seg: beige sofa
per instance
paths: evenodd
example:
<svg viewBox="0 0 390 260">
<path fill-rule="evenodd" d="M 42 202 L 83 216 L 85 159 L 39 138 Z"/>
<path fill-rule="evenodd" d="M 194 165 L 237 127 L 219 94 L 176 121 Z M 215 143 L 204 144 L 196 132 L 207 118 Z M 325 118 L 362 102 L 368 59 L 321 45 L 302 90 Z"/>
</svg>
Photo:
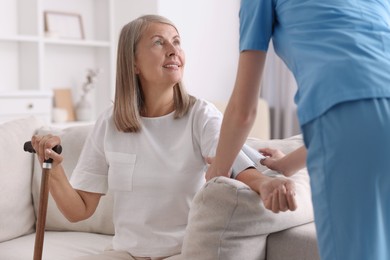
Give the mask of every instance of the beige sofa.
<svg viewBox="0 0 390 260">
<path fill-rule="evenodd" d="M 206 260 L 253 259 L 307 259 L 314 260 L 318 257 L 307 173 L 303 169 L 295 178 L 297 186 L 298 211 L 278 214 L 264 210 L 258 196 L 245 185 L 237 181 L 225 178 L 214 179 L 205 185 L 195 198 L 190 212 L 188 228 L 184 242 L 182 259 Z M 21 260 L 32 259 L 35 235 L 36 211 L 37 213 L 41 170 L 34 156 L 23 151 L 23 144 L 35 133 L 54 133 L 62 136 L 64 166 L 68 175 L 72 172 L 84 141 L 92 126 L 88 125 L 59 129 L 48 128 L 35 118 L 30 117 L 0 124 L 0 188 L 2 196 L 0 198 L 0 260 Z M 49 198 L 48 211 L 44 244 L 43 259 L 52 260 L 68 260 L 78 256 L 100 252 L 109 246 L 114 230 L 112 222 L 112 195 L 107 193 L 102 199 L 95 214 L 90 219 L 77 223 L 69 223 L 57 209 L 53 200 Z M 300 137 L 283 140 L 269 140 L 249 139 L 248 144 L 257 148 L 261 146 L 275 146 L 287 152 L 302 144 Z"/>
</svg>

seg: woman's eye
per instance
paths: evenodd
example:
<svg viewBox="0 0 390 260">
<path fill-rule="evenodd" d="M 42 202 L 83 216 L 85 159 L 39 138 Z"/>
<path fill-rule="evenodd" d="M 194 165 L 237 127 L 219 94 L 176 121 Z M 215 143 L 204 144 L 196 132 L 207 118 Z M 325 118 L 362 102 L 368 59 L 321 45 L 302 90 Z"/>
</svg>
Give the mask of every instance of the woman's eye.
<svg viewBox="0 0 390 260">
<path fill-rule="evenodd" d="M 176 40 L 172 43 L 175 45 L 178 46 L 182 45 L 181 44 L 180 40 Z"/>
<path fill-rule="evenodd" d="M 163 44 L 162 40 L 157 40 L 153 43 L 156 45 L 163 45 Z"/>
</svg>

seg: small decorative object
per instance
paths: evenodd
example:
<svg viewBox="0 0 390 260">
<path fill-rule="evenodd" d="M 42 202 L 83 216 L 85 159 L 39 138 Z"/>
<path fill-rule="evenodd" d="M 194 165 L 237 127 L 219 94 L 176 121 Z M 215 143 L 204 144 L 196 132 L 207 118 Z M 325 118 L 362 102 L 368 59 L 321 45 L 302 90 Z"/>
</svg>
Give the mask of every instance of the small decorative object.
<svg viewBox="0 0 390 260">
<path fill-rule="evenodd" d="M 68 13 L 53 11 L 44 11 L 44 16 L 45 36 L 52 38 L 64 38 L 73 40 L 80 39 L 84 39 L 84 32 L 83 27 L 82 18 L 80 14 L 72 13 Z"/>
<path fill-rule="evenodd" d="M 74 121 L 76 118 L 73 102 L 71 90 L 71 88 L 58 88 L 53 90 L 54 94 L 54 107 L 57 108 L 61 108 L 66 110 L 67 112 L 67 117 L 66 121 Z M 53 114 L 53 118 L 54 120 L 54 116 Z"/>
<path fill-rule="evenodd" d="M 54 107 L 52 111 L 52 121 L 55 123 L 63 123 L 67 121 L 68 119 L 68 111 L 66 109 L 62 108 Z"/>
<path fill-rule="evenodd" d="M 90 121 L 92 118 L 92 106 L 89 101 L 87 97 L 87 95 L 94 87 L 97 80 L 97 76 L 99 75 L 100 71 L 100 69 L 88 69 L 87 73 L 86 80 L 83 84 L 82 89 L 83 92 L 80 99 L 76 105 L 76 117 L 78 121 Z"/>
</svg>

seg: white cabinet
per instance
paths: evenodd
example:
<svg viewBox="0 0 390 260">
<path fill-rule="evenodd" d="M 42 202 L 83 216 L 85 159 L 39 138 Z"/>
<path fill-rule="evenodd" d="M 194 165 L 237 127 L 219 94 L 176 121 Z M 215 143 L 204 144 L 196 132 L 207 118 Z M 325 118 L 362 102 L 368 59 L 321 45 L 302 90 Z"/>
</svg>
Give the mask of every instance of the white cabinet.
<svg viewBox="0 0 390 260">
<path fill-rule="evenodd" d="M 0 123 L 10 120 L 28 116 L 34 116 L 46 123 L 51 123 L 52 92 L 39 92 L 24 91 L 23 93 L 19 92 L 0 93 Z"/>
<path fill-rule="evenodd" d="M 114 91 L 114 77 L 116 38 L 113 18 L 114 0 L 0 0 L 0 93 L 19 93 L 22 97 L 27 90 L 29 97 L 33 92 L 37 95 L 50 92 L 56 88 L 71 88 L 72 92 L 73 103 L 76 104 L 81 94 L 81 87 L 85 79 L 88 69 L 101 69 L 100 75 L 94 89 L 89 95 L 89 100 L 93 106 L 93 119 L 105 108 L 111 104 Z M 58 33 L 45 34 L 44 11 L 49 11 L 81 15 L 84 39 L 73 39 L 62 37 Z M 19 109 L 20 100 L 10 99 L 6 103 L 3 97 L 0 101 L 1 114 L 6 113 L 2 108 L 11 106 Z M 59 16 L 56 22 L 58 26 L 66 27 L 73 23 Z M 64 30 L 78 30 L 78 27 L 71 27 Z"/>
</svg>

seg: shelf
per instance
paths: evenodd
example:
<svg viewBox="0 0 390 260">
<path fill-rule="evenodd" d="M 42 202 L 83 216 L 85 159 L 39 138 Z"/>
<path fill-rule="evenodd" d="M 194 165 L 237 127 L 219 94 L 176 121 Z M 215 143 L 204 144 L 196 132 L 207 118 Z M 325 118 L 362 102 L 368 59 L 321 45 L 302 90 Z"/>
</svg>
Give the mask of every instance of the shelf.
<svg viewBox="0 0 390 260">
<path fill-rule="evenodd" d="M 109 41 L 105 41 L 83 40 L 76 40 L 56 39 L 52 39 L 46 38 L 42 40 L 45 44 L 68 45 L 76 46 L 97 47 L 110 47 L 111 43 Z M 11 42 L 31 42 L 36 43 L 40 41 L 40 37 L 36 36 L 22 35 L 0 35 L 0 41 Z"/>
<path fill-rule="evenodd" d="M 26 90 L 22 91 L 0 91 L 0 98 L 6 98 L 4 99 L 11 98 L 24 98 L 28 97 L 33 98 L 45 98 L 50 97 L 50 99 L 53 95 L 54 94 L 50 91 L 39 91 Z"/>
<path fill-rule="evenodd" d="M 53 39 L 44 39 L 44 43 L 46 44 L 61 45 L 80 46 L 91 47 L 110 47 L 111 45 L 111 43 L 107 41 L 101 41 L 81 40 L 73 40 Z"/>
<path fill-rule="evenodd" d="M 40 84 L 40 70 L 39 45 L 37 41 L 0 41 L 0 69 L 2 76 L 0 79 L 0 91 L 29 90 L 39 90 Z"/>
<path fill-rule="evenodd" d="M 114 0 L 0 0 L 0 74 L 0 94 L 7 92 L 15 104 L 15 108 L 20 108 L 20 104 L 15 101 L 19 97 L 27 96 L 32 97 L 38 93 L 51 93 L 53 89 L 62 88 L 70 89 L 75 104 L 80 98 L 81 87 L 86 79 L 86 73 L 88 69 L 101 69 L 102 72 L 95 85 L 95 89 L 90 94 L 93 113 L 93 120 L 111 101 L 111 91 L 114 87 L 115 68 L 114 37 Z M 83 34 L 82 39 L 61 38 L 56 35 L 45 33 L 45 22 L 44 15 L 48 11 L 80 15 Z M 12 111 L 2 111 L 7 114 L 12 114 Z M 62 26 L 67 25 L 60 19 Z"/>
<path fill-rule="evenodd" d="M 39 37 L 35 36 L 25 35 L 2 35 L 4 36 L 0 36 L 0 41 L 20 42 L 37 42 L 39 41 Z"/>
</svg>

